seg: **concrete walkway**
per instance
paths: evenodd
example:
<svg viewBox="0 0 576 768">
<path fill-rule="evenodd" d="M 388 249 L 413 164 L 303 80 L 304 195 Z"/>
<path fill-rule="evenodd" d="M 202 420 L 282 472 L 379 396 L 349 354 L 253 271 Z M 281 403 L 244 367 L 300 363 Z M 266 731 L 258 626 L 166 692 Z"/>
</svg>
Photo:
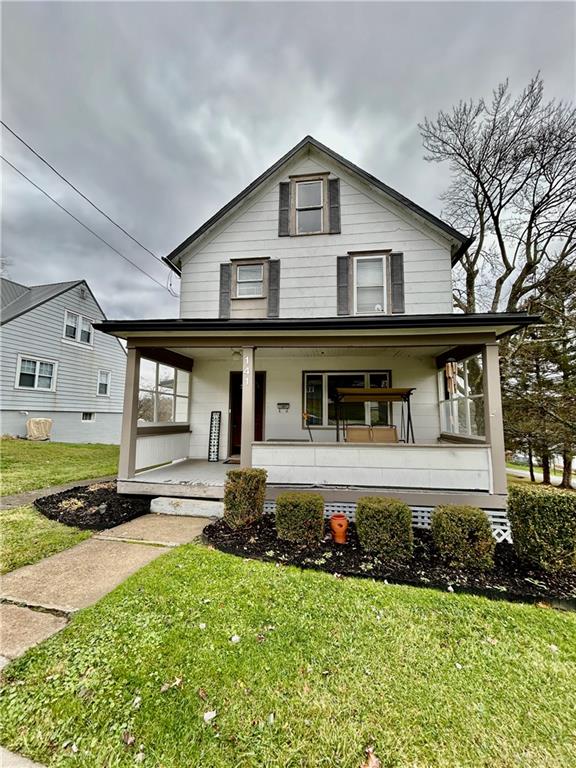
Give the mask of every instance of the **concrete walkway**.
<svg viewBox="0 0 576 768">
<path fill-rule="evenodd" d="M 0 592 L 0 625 L 2 629 L 0 640 L 0 666 L 21 655 L 29 648 L 62 629 L 68 621 L 69 615 L 96 602 L 145 565 L 174 547 L 191 541 L 200 535 L 204 527 L 211 521 L 207 518 L 175 517 L 149 514 L 100 533 L 77 545 L 38 562 L 7 574 L 3 577 Z"/>
<path fill-rule="evenodd" d="M 31 761 L 26 758 L 20 756 L 12 753 L 0 746 L 0 768 L 45 768 L 37 763 Z"/>
<path fill-rule="evenodd" d="M 45 488 L 28 491 L 12 495 L 0 497 L 0 510 L 10 509 L 31 504 L 37 499 L 46 496 L 54 495 L 76 487 L 85 487 L 93 484 L 112 481 L 116 479 L 116 476 L 109 476 L 85 480 L 78 480 L 58 486 L 53 486 Z"/>
</svg>

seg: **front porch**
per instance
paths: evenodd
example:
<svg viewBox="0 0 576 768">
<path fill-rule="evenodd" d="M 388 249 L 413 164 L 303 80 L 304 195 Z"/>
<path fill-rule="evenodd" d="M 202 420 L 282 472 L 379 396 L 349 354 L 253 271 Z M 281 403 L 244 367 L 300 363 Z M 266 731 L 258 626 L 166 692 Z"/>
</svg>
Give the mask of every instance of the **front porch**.
<svg viewBox="0 0 576 768">
<path fill-rule="evenodd" d="M 172 332 L 140 328 L 143 322 L 112 330 L 128 340 L 128 360 L 118 489 L 122 493 L 222 499 L 226 472 L 235 465 L 264 467 L 268 472 L 268 500 L 270 504 L 282 489 L 315 489 L 332 505 L 353 505 L 359 496 L 369 493 L 401 497 L 415 509 L 429 509 L 440 503 L 468 503 L 493 511 L 505 509 L 506 483 L 498 359 L 497 334 L 510 331 L 510 326 L 491 318 L 476 326 L 464 316 L 445 317 L 435 324 L 433 315 L 425 328 L 412 316 L 408 327 L 394 328 L 408 318 L 383 318 L 371 327 L 346 317 L 336 323 L 343 328 L 314 333 L 308 321 L 285 321 L 281 330 L 272 332 L 273 321 L 221 321 L 201 332 L 204 321 L 157 321 L 158 325 L 176 326 Z M 402 429 L 405 402 L 387 401 L 388 393 L 410 390 L 413 436 Z M 445 394 L 448 369 L 455 375 L 455 397 Z M 371 387 L 378 396 L 368 403 Z M 240 330 L 237 325 L 250 326 L 254 331 Z M 338 394 L 346 395 L 338 405 Z"/>
</svg>

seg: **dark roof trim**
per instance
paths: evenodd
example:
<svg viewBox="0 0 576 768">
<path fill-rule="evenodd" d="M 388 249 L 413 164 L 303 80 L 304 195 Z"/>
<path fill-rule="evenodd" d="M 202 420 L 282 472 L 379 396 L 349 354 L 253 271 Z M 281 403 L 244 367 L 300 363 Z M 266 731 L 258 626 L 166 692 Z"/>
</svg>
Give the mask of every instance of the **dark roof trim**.
<svg viewBox="0 0 576 768">
<path fill-rule="evenodd" d="M 219 332 L 244 331 L 260 333 L 268 331 L 365 330 L 450 328 L 493 328 L 497 326 L 511 326 L 518 328 L 542 322 L 539 316 L 522 313 L 486 313 L 484 314 L 437 314 L 415 315 L 394 315 L 382 317 L 344 317 L 273 319 L 165 319 L 143 320 L 109 320 L 93 325 L 97 329 L 108 333 L 163 332 L 183 333 L 194 332 Z"/>
<path fill-rule="evenodd" d="M 357 166 L 311 136 L 307 136 L 297 144 L 218 211 L 168 255 L 163 257 L 163 261 L 179 275 L 181 271 L 175 262 L 180 253 L 207 231 L 260 185 L 276 172 L 289 160 L 307 145 L 313 146 L 363 179 L 448 234 L 462 244 L 452 258 L 452 265 L 456 263 L 469 245 L 471 240 L 434 215 L 384 183 L 371 174 Z"/>
</svg>

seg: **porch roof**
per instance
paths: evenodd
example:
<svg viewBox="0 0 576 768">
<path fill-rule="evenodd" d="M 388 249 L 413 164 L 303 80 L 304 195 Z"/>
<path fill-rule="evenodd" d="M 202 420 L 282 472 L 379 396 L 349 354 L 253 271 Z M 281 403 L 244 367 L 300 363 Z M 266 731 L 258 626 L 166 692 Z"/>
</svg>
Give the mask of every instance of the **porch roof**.
<svg viewBox="0 0 576 768">
<path fill-rule="evenodd" d="M 494 334 L 497 339 L 529 325 L 542 322 L 540 316 L 521 313 L 427 314 L 306 318 L 211 319 L 189 319 L 183 318 L 120 320 L 107 320 L 93 325 L 96 329 L 121 338 L 148 338 L 158 336 L 215 336 L 233 337 L 237 335 L 246 338 L 251 335 L 259 337 L 280 335 L 285 336 L 322 333 L 327 334 L 364 335 L 368 332 L 375 335 L 409 335 L 413 333 L 430 333 L 436 331 L 447 333 L 477 333 Z"/>
</svg>

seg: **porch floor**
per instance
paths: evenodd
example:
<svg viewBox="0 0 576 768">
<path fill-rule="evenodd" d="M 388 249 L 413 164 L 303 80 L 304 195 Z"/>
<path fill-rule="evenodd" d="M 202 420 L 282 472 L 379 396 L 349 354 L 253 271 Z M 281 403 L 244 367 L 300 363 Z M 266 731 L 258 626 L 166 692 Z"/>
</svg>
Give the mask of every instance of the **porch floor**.
<svg viewBox="0 0 576 768">
<path fill-rule="evenodd" d="M 226 479 L 226 472 L 230 469 L 234 468 L 234 464 L 225 464 L 221 461 L 217 462 L 212 462 L 196 459 L 184 459 L 184 460 L 151 469 L 138 472 L 131 482 L 173 484 L 184 486 L 196 486 L 223 487 Z"/>
</svg>

